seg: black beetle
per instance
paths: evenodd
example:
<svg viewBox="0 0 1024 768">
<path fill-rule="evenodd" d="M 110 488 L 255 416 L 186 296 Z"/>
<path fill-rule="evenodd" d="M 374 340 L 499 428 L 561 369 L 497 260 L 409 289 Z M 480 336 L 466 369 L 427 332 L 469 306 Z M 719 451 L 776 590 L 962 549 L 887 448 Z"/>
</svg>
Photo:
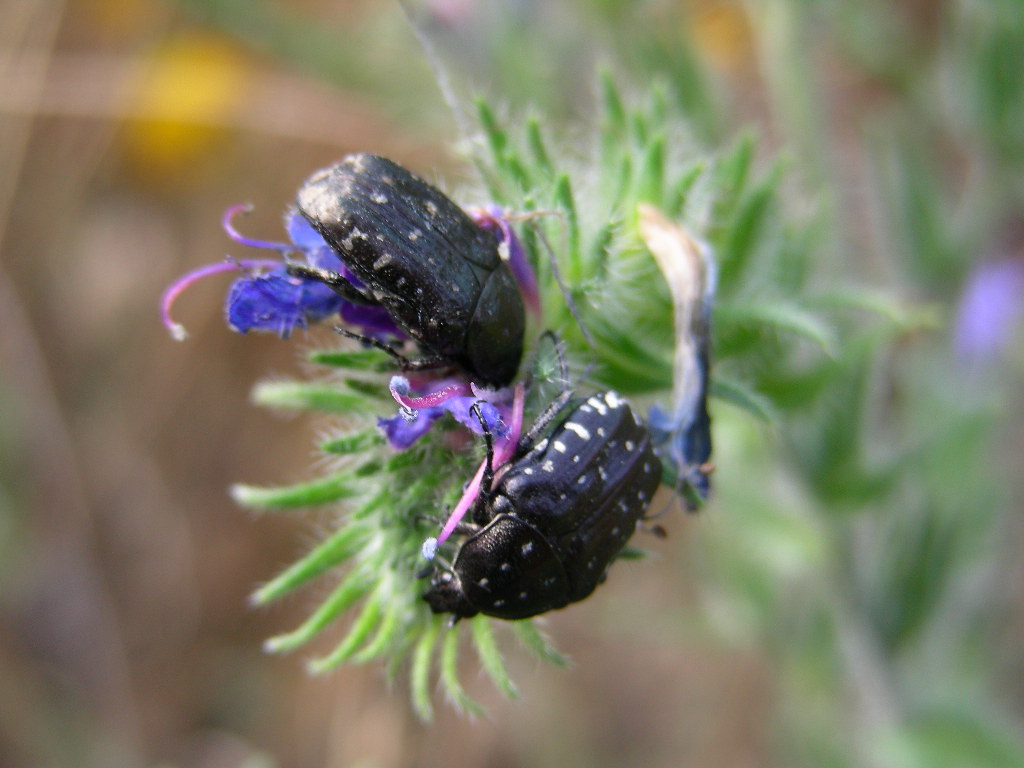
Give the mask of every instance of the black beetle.
<svg viewBox="0 0 1024 768">
<path fill-rule="evenodd" d="M 412 362 L 398 356 L 408 369 L 456 365 L 478 383 L 503 387 L 515 377 L 522 353 L 525 319 L 523 299 L 507 262 L 501 258 L 495 233 L 477 225 L 466 213 L 440 191 L 391 160 L 368 154 L 355 154 L 310 176 L 297 195 L 298 210 L 337 253 L 360 284 L 353 283 L 337 273 L 291 264 L 290 274 L 320 280 L 352 302 L 383 306 L 398 326 L 420 345 L 426 356 Z"/>
<path fill-rule="evenodd" d="M 451 569 L 437 568 L 424 598 L 435 613 L 450 613 L 465 619 L 480 613 L 502 619 L 523 619 L 587 598 L 605 577 L 608 567 L 629 539 L 649 505 L 661 479 L 662 465 L 653 450 L 649 432 L 627 403 L 614 392 L 604 392 L 561 410 L 569 412 L 546 438 L 529 447 L 527 453 L 511 463 L 490 493 L 484 492 L 474 512 L 473 534 L 461 544 Z"/>
</svg>

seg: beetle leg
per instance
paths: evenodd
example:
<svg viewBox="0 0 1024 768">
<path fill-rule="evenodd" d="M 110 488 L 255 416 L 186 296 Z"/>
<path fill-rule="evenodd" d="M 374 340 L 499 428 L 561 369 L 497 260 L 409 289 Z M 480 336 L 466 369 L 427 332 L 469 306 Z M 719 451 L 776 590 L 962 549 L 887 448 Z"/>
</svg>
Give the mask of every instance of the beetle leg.
<svg viewBox="0 0 1024 768">
<path fill-rule="evenodd" d="M 529 452 L 540 434 L 557 415 L 571 398 L 574 390 L 566 389 L 537 417 L 528 431 L 520 440 L 512 460 L 517 460 Z"/>
<path fill-rule="evenodd" d="M 414 358 L 409 358 L 397 351 L 395 347 L 377 338 L 353 332 L 341 326 L 335 326 L 334 329 L 338 334 L 375 347 L 386 353 L 395 360 L 403 371 L 431 370 L 450 366 L 450 360 L 439 356 Z"/>
<path fill-rule="evenodd" d="M 559 362 L 560 376 L 559 382 L 563 388 L 559 395 L 554 399 L 536 419 L 528 431 L 520 437 L 511 459 L 513 461 L 520 459 L 531 449 L 539 436 L 572 397 L 573 391 L 569 385 L 568 367 L 562 343 L 558 336 L 551 330 L 545 330 L 541 335 L 541 339 L 548 339 L 552 344 Z"/>
<path fill-rule="evenodd" d="M 477 417 L 482 429 L 486 447 L 486 457 L 479 495 L 473 507 L 473 520 L 478 525 L 484 525 L 488 522 L 484 516 L 487 504 L 490 500 L 494 476 L 493 464 L 494 460 L 493 437 L 480 409 L 479 400 L 471 406 L 470 411 Z"/>
<path fill-rule="evenodd" d="M 292 263 L 287 263 L 287 272 L 291 276 L 323 283 L 350 302 L 363 305 L 375 305 L 379 303 L 371 296 L 355 286 L 339 272 L 311 267 L 307 265 Z"/>
</svg>

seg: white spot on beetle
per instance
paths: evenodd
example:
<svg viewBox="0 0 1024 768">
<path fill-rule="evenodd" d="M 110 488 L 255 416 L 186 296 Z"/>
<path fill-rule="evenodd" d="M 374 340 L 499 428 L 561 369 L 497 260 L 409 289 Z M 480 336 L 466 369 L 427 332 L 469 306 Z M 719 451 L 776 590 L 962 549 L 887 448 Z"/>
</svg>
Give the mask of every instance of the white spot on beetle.
<svg viewBox="0 0 1024 768">
<path fill-rule="evenodd" d="M 598 427 L 596 431 L 598 436 L 601 437 L 605 437 L 606 435 L 606 431 L 604 427 Z"/>
<path fill-rule="evenodd" d="M 432 217 L 436 217 L 438 213 L 438 209 L 436 204 L 432 201 L 428 200 L 425 205 L 426 210 Z"/>
<path fill-rule="evenodd" d="M 489 580 L 485 577 L 479 579 L 477 583 L 482 588 L 486 588 L 489 584 Z"/>
<path fill-rule="evenodd" d="M 506 573 L 510 571 L 511 567 L 510 563 L 506 562 L 504 562 L 498 567 L 501 571 Z"/>
<path fill-rule="evenodd" d="M 388 197 L 382 193 L 377 192 L 370 196 L 371 201 L 377 204 L 382 205 L 387 204 L 389 201 Z"/>
<path fill-rule="evenodd" d="M 614 409 L 619 408 L 625 404 L 625 402 L 615 391 L 609 391 L 605 393 L 605 400 L 609 406 Z"/>
<path fill-rule="evenodd" d="M 505 262 L 509 261 L 510 257 L 510 250 L 509 245 L 507 241 L 502 241 L 498 247 L 498 254 L 500 259 Z"/>
<path fill-rule="evenodd" d="M 368 240 L 367 235 L 354 226 L 347 236 L 340 242 L 344 250 L 348 251 L 352 250 L 355 240 Z"/>
<path fill-rule="evenodd" d="M 527 467 L 523 469 L 523 473 L 528 476 L 533 475 L 534 471 L 532 467 Z"/>
<path fill-rule="evenodd" d="M 503 599 L 498 599 L 500 600 L 495 600 L 492 605 L 493 607 L 498 608 L 502 607 L 504 606 L 506 601 Z"/>
<path fill-rule="evenodd" d="M 521 547 L 521 551 L 524 556 L 530 554 L 533 550 L 533 546 L 534 546 L 532 541 L 529 541 Z"/>
<path fill-rule="evenodd" d="M 590 405 L 602 416 L 607 415 L 607 408 L 605 403 L 596 395 L 590 397 L 586 402 Z"/>
<path fill-rule="evenodd" d="M 553 472 L 554 468 L 553 462 L 549 459 L 544 462 L 541 466 L 542 470 L 549 473 Z"/>
<path fill-rule="evenodd" d="M 417 241 L 423 234 L 422 230 L 415 228 L 408 235 L 408 239 L 413 242 Z"/>
<path fill-rule="evenodd" d="M 578 484 L 582 485 L 586 483 L 587 479 L 587 475 L 583 474 L 578 478 L 577 483 Z"/>
<path fill-rule="evenodd" d="M 538 453 L 543 452 L 547 448 L 548 444 L 548 438 L 546 438 L 534 446 L 533 451 Z"/>
<path fill-rule="evenodd" d="M 631 452 L 635 450 L 635 444 L 632 440 L 628 440 L 624 442 L 624 447 L 626 451 Z"/>
<path fill-rule="evenodd" d="M 591 436 L 589 431 L 583 426 L 575 422 L 565 422 L 564 428 L 577 434 L 582 440 L 589 440 Z"/>
<path fill-rule="evenodd" d="M 552 444 L 555 450 L 560 453 L 564 453 L 566 450 L 566 445 L 562 442 L 558 440 L 554 440 Z"/>
</svg>

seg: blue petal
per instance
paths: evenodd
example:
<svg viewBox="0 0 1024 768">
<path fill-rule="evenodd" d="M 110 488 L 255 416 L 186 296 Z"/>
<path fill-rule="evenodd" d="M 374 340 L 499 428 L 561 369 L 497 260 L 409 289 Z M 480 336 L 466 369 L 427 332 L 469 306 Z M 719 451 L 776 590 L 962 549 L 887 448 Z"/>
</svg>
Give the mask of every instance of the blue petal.
<svg viewBox="0 0 1024 768">
<path fill-rule="evenodd" d="M 433 423 L 444 414 L 445 410 L 440 405 L 414 411 L 415 418 L 408 420 L 400 413 L 391 418 L 378 418 L 378 426 L 384 433 L 391 446 L 397 450 L 404 450 L 408 448 L 418 439 L 428 432 Z"/>
<path fill-rule="evenodd" d="M 364 336 L 385 340 L 390 339 L 404 339 L 408 336 L 399 330 L 391 316 L 385 308 L 378 306 L 353 304 L 349 302 L 343 302 L 341 306 L 340 315 L 346 325 L 358 327 Z"/>
<path fill-rule="evenodd" d="M 439 405 L 413 410 L 414 418 L 410 420 L 400 413 L 393 417 L 378 419 L 378 427 L 383 431 L 391 446 L 397 450 L 405 450 L 426 433 L 437 419 L 448 412 L 458 421 L 478 434 L 484 434 L 479 420 L 470 410 L 475 403 L 480 403 L 481 414 L 487 427 L 495 437 L 506 437 L 509 433 L 510 429 L 503 419 L 500 410 L 492 404 L 471 396 L 452 397 Z"/>
<path fill-rule="evenodd" d="M 695 489 L 704 498 L 708 497 L 710 490 L 710 479 L 700 469 L 710 458 L 712 448 L 709 415 L 702 401 L 702 406 L 684 418 L 676 419 L 657 405 L 651 407 L 648 418 L 652 440 L 659 453 L 674 466 L 681 480 Z"/>
<path fill-rule="evenodd" d="M 338 312 L 343 302 L 341 297 L 325 285 L 294 278 L 288 275 L 283 266 L 265 275 L 241 278 L 235 281 L 228 294 L 226 310 L 228 322 L 232 328 L 241 333 L 254 329 L 274 332 L 283 338 L 288 338 L 293 329 L 307 327 L 309 322 L 318 320 Z"/>
<path fill-rule="evenodd" d="M 285 226 L 289 238 L 299 249 L 307 252 L 322 248 L 329 248 L 321 236 L 299 212 L 293 210 L 286 215 Z"/>
<path fill-rule="evenodd" d="M 484 434 L 479 420 L 475 414 L 470 411 L 474 403 L 479 403 L 482 417 L 492 435 L 503 437 L 509 433 L 509 427 L 504 421 L 498 408 L 489 402 L 481 401 L 476 397 L 472 396 L 452 397 L 439 406 L 450 412 L 455 419 L 478 434 Z"/>
</svg>

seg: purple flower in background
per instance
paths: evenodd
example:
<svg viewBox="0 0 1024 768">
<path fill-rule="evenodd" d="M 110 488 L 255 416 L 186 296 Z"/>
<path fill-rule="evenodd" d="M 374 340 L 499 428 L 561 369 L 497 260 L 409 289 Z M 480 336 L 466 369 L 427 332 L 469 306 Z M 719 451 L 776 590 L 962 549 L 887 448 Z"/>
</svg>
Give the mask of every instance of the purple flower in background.
<svg viewBox="0 0 1024 768">
<path fill-rule="evenodd" d="M 970 276 L 960 301 L 955 328 L 954 345 L 958 355 L 970 362 L 987 362 L 998 356 L 1011 340 L 1016 325 L 1024 312 L 1024 263 L 1010 258 L 999 261 L 990 261 L 977 266 Z"/>
<path fill-rule="evenodd" d="M 178 295 L 191 284 L 210 275 L 231 271 L 243 271 L 243 275 L 233 283 L 228 293 L 225 309 L 227 321 L 234 330 L 244 334 L 250 330 L 269 331 L 287 339 L 294 328 L 306 328 L 309 324 L 337 314 L 347 325 L 355 327 L 361 334 L 377 338 L 405 338 L 383 307 L 356 305 L 346 300 L 322 282 L 289 275 L 286 262 L 280 259 L 230 260 L 221 263 L 204 266 L 182 277 L 168 288 L 162 300 L 163 321 L 175 338 L 181 340 L 187 335 L 183 327 L 170 318 L 170 309 Z M 349 272 L 339 257 L 302 216 L 293 210 L 284 220 L 290 243 L 254 240 L 241 235 L 231 224 L 236 213 L 246 210 L 246 206 L 233 206 L 225 212 L 222 222 L 226 233 L 236 242 L 252 247 L 276 251 L 283 257 L 300 255 L 309 266 L 339 273 L 358 286 L 358 282 Z"/>
</svg>

